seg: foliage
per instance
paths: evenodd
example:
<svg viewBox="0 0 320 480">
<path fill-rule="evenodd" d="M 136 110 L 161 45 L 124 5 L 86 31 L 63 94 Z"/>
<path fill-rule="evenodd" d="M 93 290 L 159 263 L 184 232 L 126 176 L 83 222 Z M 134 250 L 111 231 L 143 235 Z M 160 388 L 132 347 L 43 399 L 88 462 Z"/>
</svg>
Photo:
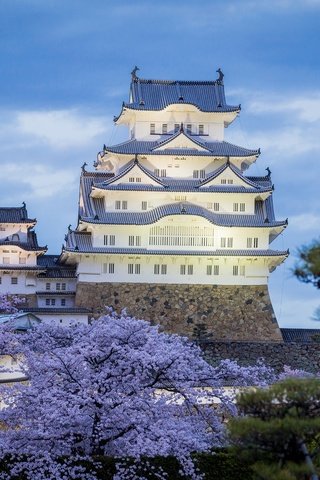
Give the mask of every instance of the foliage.
<svg viewBox="0 0 320 480">
<path fill-rule="evenodd" d="M 14 314 L 18 312 L 18 308 L 20 304 L 25 302 L 25 299 L 19 297 L 15 295 L 5 294 L 0 294 L 0 312 Z"/>
<path fill-rule="evenodd" d="M 227 378 L 240 385 L 267 384 L 274 379 L 272 372 L 264 366 L 241 367 L 234 362 L 226 360 L 216 367 L 209 366 L 202 358 L 200 349 L 185 338 L 161 333 L 147 322 L 122 315 L 109 314 L 87 326 L 79 325 L 68 327 L 42 325 L 23 335 L 13 334 L 5 328 L 0 335 L 0 353 L 21 353 L 24 359 L 22 367 L 31 382 L 1 388 L 1 395 L 7 407 L 0 411 L 0 421 L 5 427 L 0 432 L 0 451 L 2 458 L 6 455 L 21 456 L 10 472 L 9 479 L 23 471 L 27 478 L 34 480 L 74 478 L 84 480 L 94 480 L 99 464 L 89 471 L 84 461 L 91 463 L 95 456 L 132 457 L 138 460 L 143 456 L 174 456 L 181 462 L 185 476 L 196 477 L 193 464 L 190 460 L 190 452 L 204 452 L 225 443 L 224 417 L 237 414 L 231 393 L 225 394 L 221 387 Z M 116 479 L 134 478 L 135 473 L 132 469 L 125 471 L 119 467 Z"/>
<path fill-rule="evenodd" d="M 316 442 L 320 429 L 320 380 L 316 378 L 288 378 L 266 389 L 256 389 L 242 393 L 238 399 L 238 407 L 244 416 L 232 419 L 229 424 L 230 436 L 233 442 L 242 452 L 245 458 L 254 464 L 254 470 L 257 478 L 269 480 L 282 480 L 305 479 L 305 475 L 310 474 L 314 467 L 306 446 Z"/>
<path fill-rule="evenodd" d="M 314 240 L 311 244 L 302 246 L 298 251 L 298 261 L 295 266 L 293 270 L 294 275 L 301 281 L 307 283 L 312 283 L 316 288 L 320 289 L 320 239 Z"/>
</svg>

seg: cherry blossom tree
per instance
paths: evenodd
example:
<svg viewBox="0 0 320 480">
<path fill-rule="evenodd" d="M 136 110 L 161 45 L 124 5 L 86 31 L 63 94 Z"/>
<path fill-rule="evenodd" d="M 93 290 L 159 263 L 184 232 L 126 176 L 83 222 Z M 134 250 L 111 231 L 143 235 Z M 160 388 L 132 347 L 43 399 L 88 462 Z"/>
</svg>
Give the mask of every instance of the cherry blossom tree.
<svg viewBox="0 0 320 480">
<path fill-rule="evenodd" d="M 0 332 L 0 353 L 22 354 L 24 359 L 21 367 L 29 381 L 27 383 L 1 387 L 1 396 L 5 406 L 0 412 L 0 421 L 4 428 L 0 429 L 0 451 L 2 458 L 15 458 L 9 472 L 1 477 L 8 479 L 23 472 L 25 478 L 35 480 L 71 478 L 85 480 L 95 480 L 96 459 L 103 456 L 140 458 L 173 455 L 180 460 L 186 475 L 196 476 L 190 457 L 191 452 L 203 452 L 225 444 L 224 417 L 237 414 L 231 393 L 222 388 L 227 381 L 234 385 L 264 385 L 273 381 L 275 377 L 270 369 L 262 365 L 243 367 L 227 359 L 215 367 L 209 366 L 202 357 L 200 349 L 185 338 L 158 332 L 159 328 L 144 321 L 111 312 L 90 325 L 76 325 L 69 327 L 43 324 L 24 334 L 14 334 L 7 328 Z M 119 468 L 116 479 L 133 478 L 129 469 Z M 81 464 L 85 460 L 91 462 L 89 469 Z"/>
</svg>

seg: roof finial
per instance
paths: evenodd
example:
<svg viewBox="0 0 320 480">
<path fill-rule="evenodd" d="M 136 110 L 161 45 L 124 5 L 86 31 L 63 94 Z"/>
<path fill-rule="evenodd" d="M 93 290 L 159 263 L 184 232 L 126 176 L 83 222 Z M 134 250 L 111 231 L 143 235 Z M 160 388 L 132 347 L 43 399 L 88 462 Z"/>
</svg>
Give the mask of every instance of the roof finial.
<svg viewBox="0 0 320 480">
<path fill-rule="evenodd" d="M 138 78 L 136 74 L 136 72 L 140 70 L 137 66 L 135 66 L 131 73 L 132 79 L 132 81 L 136 81 Z"/>
<path fill-rule="evenodd" d="M 269 167 L 268 166 L 265 170 L 267 171 L 267 176 L 270 177 L 271 175 L 271 171 Z"/>
<path fill-rule="evenodd" d="M 83 173 L 86 172 L 85 168 L 87 165 L 87 164 L 85 161 L 81 167 Z"/>
<path fill-rule="evenodd" d="M 230 163 L 230 156 L 228 156 L 227 159 L 226 165 L 228 165 L 229 167 Z"/>
<path fill-rule="evenodd" d="M 180 127 L 180 132 L 184 132 L 184 126 L 182 121 Z"/>
<path fill-rule="evenodd" d="M 216 80 L 217 84 L 222 85 L 223 85 L 223 81 L 224 75 L 221 69 L 222 68 L 218 68 L 218 70 L 216 71 L 219 75 L 218 79 Z"/>
<path fill-rule="evenodd" d="M 71 227 L 71 224 L 69 224 L 68 227 L 68 231 L 71 232 L 72 231 Z"/>
<path fill-rule="evenodd" d="M 138 158 L 138 154 L 135 154 L 134 163 L 134 164 L 138 164 L 139 163 Z"/>
<path fill-rule="evenodd" d="M 24 209 L 26 206 L 26 204 L 23 200 L 22 205 Z"/>
</svg>

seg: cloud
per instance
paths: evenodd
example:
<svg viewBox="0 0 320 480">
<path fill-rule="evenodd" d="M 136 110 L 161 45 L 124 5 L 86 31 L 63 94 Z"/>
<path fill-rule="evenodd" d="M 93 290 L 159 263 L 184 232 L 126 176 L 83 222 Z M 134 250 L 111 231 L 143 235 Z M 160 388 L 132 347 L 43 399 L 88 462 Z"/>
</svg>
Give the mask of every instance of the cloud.
<svg viewBox="0 0 320 480">
<path fill-rule="evenodd" d="M 24 112 L 17 112 L 15 121 L 11 128 L 15 128 L 18 134 L 29 137 L 56 149 L 64 149 L 84 146 L 90 144 L 99 135 L 107 132 L 106 121 L 105 117 L 100 117 L 88 116 L 76 109 L 69 110 L 28 111 Z"/>
<path fill-rule="evenodd" d="M 311 123 L 320 120 L 320 91 L 316 91 L 304 96 L 292 96 L 283 100 L 283 95 L 278 95 L 270 94 L 267 96 L 258 94 L 256 99 L 253 98 L 248 104 L 248 110 L 256 114 L 281 113 L 285 115 L 290 115 L 295 114 L 296 119 L 299 120 Z"/>
<path fill-rule="evenodd" d="M 315 231 L 319 229 L 320 221 L 320 216 L 319 214 L 309 213 L 303 213 L 303 214 L 291 216 L 290 219 L 290 227 L 297 230 L 305 232 L 306 231 L 310 231 L 314 230 Z"/>
</svg>

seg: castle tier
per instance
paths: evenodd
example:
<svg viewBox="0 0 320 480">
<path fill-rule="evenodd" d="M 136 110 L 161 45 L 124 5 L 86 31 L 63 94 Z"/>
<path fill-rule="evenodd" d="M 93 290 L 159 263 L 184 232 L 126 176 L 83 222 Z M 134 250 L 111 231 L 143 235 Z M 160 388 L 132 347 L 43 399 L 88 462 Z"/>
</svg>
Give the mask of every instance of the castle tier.
<svg viewBox="0 0 320 480">
<path fill-rule="evenodd" d="M 275 219 L 272 200 L 273 188 L 270 172 L 264 177 L 245 176 L 244 172 L 259 156 L 261 150 L 250 150 L 224 141 L 224 130 L 236 119 L 241 107 L 226 104 L 222 73 L 217 81 L 167 81 L 138 79 L 135 70 L 132 74 L 129 103 L 124 103 L 115 123 L 129 126 L 130 139 L 118 145 L 104 147 L 98 155 L 94 172 L 82 171 L 80 182 L 79 221 L 76 230 L 69 230 L 61 256 L 61 262 L 77 266 L 79 303 L 88 302 L 104 303 L 127 305 L 132 313 L 163 323 L 168 330 L 193 335 L 200 330 L 227 338 L 242 338 L 243 333 L 233 335 L 229 320 L 225 329 L 221 327 L 221 308 L 230 320 L 240 308 L 242 324 L 248 324 L 248 314 L 252 324 L 249 330 L 260 338 L 281 340 L 266 288 L 269 275 L 287 256 L 289 252 L 270 249 L 270 244 L 286 228 L 287 220 L 279 221 Z M 260 328 L 253 320 L 249 305 L 255 306 L 260 303 L 269 326 Z M 201 309 L 193 297 L 199 298 L 203 298 Z M 231 308 L 227 298 L 231 298 L 236 306 Z M 92 295 L 86 295 L 93 285 Z"/>
</svg>

